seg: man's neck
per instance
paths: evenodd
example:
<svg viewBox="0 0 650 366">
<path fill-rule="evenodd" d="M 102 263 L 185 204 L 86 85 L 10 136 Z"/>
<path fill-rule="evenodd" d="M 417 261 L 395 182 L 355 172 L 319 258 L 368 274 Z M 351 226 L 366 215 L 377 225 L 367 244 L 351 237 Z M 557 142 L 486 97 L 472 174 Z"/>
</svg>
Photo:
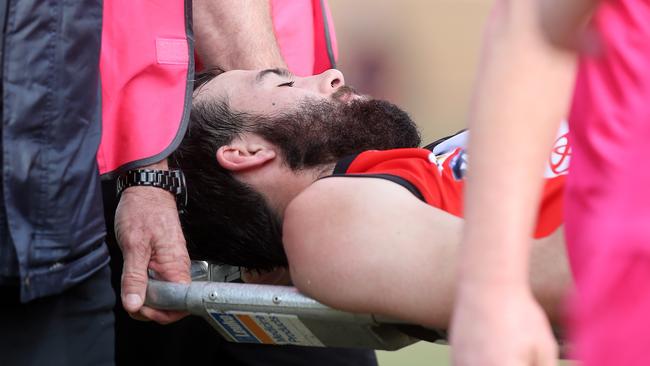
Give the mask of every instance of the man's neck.
<svg viewBox="0 0 650 366">
<path fill-rule="evenodd" d="M 324 164 L 313 169 L 316 173 L 316 177 L 313 181 L 312 183 L 319 179 L 333 174 L 334 169 L 336 164 L 334 163 L 330 163 L 332 164 Z"/>
<path fill-rule="evenodd" d="M 284 216 L 284 211 L 290 202 L 303 191 L 319 179 L 331 175 L 334 169 L 335 164 L 327 164 L 296 171 L 292 171 L 283 179 L 279 179 L 276 184 L 271 185 L 263 193 L 274 210 L 282 217 Z"/>
</svg>

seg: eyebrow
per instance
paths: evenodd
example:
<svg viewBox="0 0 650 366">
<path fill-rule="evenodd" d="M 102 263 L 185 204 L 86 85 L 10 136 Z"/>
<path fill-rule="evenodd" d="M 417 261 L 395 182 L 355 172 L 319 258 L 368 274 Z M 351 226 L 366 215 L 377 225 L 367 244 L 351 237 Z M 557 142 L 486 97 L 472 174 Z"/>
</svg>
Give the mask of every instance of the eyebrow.
<svg viewBox="0 0 650 366">
<path fill-rule="evenodd" d="M 259 72 L 256 77 L 256 82 L 258 83 L 262 82 L 265 77 L 270 74 L 274 74 L 279 76 L 282 77 L 290 78 L 294 75 L 288 70 L 283 68 L 273 68 L 271 69 L 266 69 Z"/>
</svg>

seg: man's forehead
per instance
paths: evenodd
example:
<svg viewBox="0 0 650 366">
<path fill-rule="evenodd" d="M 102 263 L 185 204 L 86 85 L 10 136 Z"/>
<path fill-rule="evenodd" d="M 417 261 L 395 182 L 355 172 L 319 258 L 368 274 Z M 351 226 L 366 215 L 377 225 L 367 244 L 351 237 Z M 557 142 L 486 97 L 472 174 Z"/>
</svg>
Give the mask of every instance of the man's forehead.
<svg viewBox="0 0 650 366">
<path fill-rule="evenodd" d="M 280 68 L 268 68 L 270 69 L 254 70 L 237 70 L 225 71 L 218 69 L 197 74 L 195 81 L 195 90 L 200 88 L 205 85 L 213 82 L 219 79 L 232 79 L 232 76 L 239 74 L 242 78 L 249 79 L 249 78 L 258 83 L 262 82 L 268 75 L 276 75 L 285 78 L 294 78 L 293 74 L 288 69 Z"/>
<path fill-rule="evenodd" d="M 289 70 L 281 68 L 270 68 L 261 70 L 237 70 L 213 72 L 209 71 L 205 73 L 198 74 L 195 80 L 195 86 L 193 94 L 193 98 L 198 98 L 202 99 L 204 95 L 215 97 L 232 97 L 232 94 L 242 92 L 242 88 L 248 90 L 262 84 L 265 79 L 270 75 L 274 75 L 285 78 L 294 78 Z"/>
<path fill-rule="evenodd" d="M 193 84 L 193 91 L 195 92 L 225 72 L 224 70 L 215 67 L 207 70 L 196 73 Z"/>
<path fill-rule="evenodd" d="M 222 71 L 217 73 L 209 72 L 198 74 L 195 80 L 193 95 L 194 99 L 198 98 L 202 95 L 206 95 L 217 96 L 222 94 L 225 84 L 221 83 L 221 79 L 226 75 L 231 72 L 226 72 Z"/>
</svg>

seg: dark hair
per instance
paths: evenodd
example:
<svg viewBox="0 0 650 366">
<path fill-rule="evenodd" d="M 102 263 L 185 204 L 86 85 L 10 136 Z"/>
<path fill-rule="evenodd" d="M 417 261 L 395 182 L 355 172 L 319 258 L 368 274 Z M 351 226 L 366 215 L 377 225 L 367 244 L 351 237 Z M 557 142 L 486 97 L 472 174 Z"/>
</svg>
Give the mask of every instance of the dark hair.
<svg viewBox="0 0 650 366">
<path fill-rule="evenodd" d="M 171 163 L 182 170 L 186 177 L 188 193 L 188 204 L 181 217 L 191 256 L 198 259 L 204 259 L 252 269 L 267 269 L 287 265 L 287 259 L 282 247 L 280 218 L 269 206 L 263 196 L 250 187 L 234 178 L 229 171 L 220 166 L 216 159 L 216 155 L 218 148 L 229 143 L 238 135 L 246 131 L 254 123 L 255 117 L 242 113 L 233 112 L 228 106 L 227 101 L 199 100 L 193 104 L 187 133 L 179 148 L 172 154 Z"/>
</svg>

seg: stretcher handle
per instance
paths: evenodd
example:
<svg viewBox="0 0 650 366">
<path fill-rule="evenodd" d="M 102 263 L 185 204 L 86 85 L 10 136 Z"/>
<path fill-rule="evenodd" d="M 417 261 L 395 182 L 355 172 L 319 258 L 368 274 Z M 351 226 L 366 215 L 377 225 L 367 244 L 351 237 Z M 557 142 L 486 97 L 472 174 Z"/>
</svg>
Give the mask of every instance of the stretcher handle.
<svg viewBox="0 0 650 366">
<path fill-rule="evenodd" d="M 145 299 L 145 305 L 154 308 L 164 310 L 169 310 L 188 311 L 187 296 L 190 286 L 189 284 L 175 283 L 149 279 Z"/>
</svg>

